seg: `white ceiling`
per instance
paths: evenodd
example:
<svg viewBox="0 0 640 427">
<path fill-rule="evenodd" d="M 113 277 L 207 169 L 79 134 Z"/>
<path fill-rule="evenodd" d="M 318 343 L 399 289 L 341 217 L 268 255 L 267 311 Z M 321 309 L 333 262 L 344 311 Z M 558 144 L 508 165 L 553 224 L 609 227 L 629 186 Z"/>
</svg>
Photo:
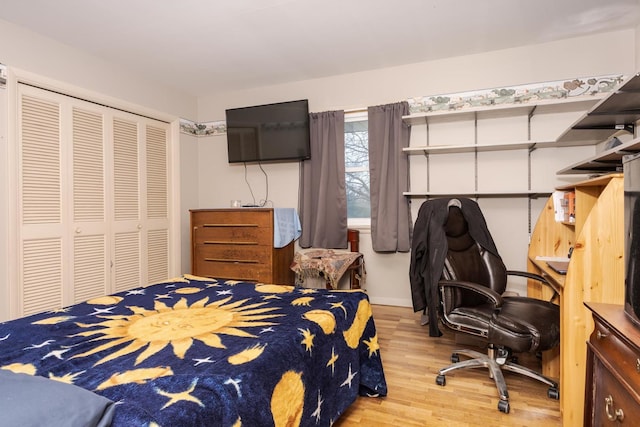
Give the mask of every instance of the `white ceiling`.
<svg viewBox="0 0 640 427">
<path fill-rule="evenodd" d="M 126 0 L 10 0 L 0 4 L 0 18 L 19 25 L 164 84 L 173 86 L 194 95 L 204 95 L 224 91 L 310 79 L 544 42 L 599 32 L 634 27 L 640 22 L 640 0 Z"/>
</svg>

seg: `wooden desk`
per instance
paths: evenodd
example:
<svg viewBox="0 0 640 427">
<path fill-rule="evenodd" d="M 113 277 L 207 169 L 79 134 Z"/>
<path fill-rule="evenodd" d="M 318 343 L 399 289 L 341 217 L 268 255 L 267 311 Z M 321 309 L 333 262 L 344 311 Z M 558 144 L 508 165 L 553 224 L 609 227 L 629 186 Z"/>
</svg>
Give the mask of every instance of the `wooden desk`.
<svg viewBox="0 0 640 427">
<path fill-rule="evenodd" d="M 587 342 L 594 325 L 589 310 L 582 304 L 586 301 L 622 304 L 624 300 L 624 259 L 623 174 L 612 174 L 558 189 L 565 191 L 576 191 L 576 207 L 575 224 L 555 222 L 553 200 L 549 198 L 537 222 L 532 235 L 528 256 L 528 270 L 542 275 L 558 287 L 561 318 L 561 341 L 559 351 L 543 354 L 543 374 L 560 379 L 560 406 L 564 426 L 582 426 L 583 422 Z M 537 256 L 566 257 L 570 247 L 575 247 L 565 277 L 552 271 L 544 261 L 536 260 Z M 528 285 L 528 296 L 549 299 L 553 293 L 530 281 Z"/>
</svg>

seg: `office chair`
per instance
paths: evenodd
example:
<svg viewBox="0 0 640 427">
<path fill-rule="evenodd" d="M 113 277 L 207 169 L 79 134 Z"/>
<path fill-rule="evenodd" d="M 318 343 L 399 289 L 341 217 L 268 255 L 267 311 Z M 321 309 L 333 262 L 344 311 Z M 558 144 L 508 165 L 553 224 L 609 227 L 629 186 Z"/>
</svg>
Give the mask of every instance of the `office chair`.
<svg viewBox="0 0 640 427">
<path fill-rule="evenodd" d="M 499 395 L 498 410 L 508 414 L 510 409 L 508 392 L 502 370 L 518 373 L 549 385 L 548 397 L 559 399 L 558 383 L 532 370 L 518 364 L 512 354 L 525 352 L 536 353 L 551 349 L 559 344 L 559 307 L 553 303 L 532 298 L 501 295 L 505 292 L 508 275 L 517 275 L 547 283 L 543 277 L 526 272 L 508 271 L 496 250 L 483 217 L 475 201 L 452 199 L 447 205 L 446 223 L 442 224 L 446 238 L 442 243 L 446 253 L 441 278 L 437 284 L 440 301 L 439 314 L 440 320 L 444 325 L 458 333 L 470 334 L 481 338 L 488 347 L 487 354 L 465 349 L 454 351 L 451 358 L 453 364 L 440 370 L 435 382 L 443 387 L 446 383 L 445 375 L 459 369 L 484 367 L 489 369 L 490 377 L 494 379 Z M 487 236 L 489 243 L 484 247 L 473 236 Z M 459 355 L 464 355 L 472 359 L 460 361 Z M 476 214 L 465 213 L 462 209 L 475 210 Z M 483 233 L 469 231 L 484 227 Z M 469 220 L 476 221 L 471 227 Z"/>
</svg>

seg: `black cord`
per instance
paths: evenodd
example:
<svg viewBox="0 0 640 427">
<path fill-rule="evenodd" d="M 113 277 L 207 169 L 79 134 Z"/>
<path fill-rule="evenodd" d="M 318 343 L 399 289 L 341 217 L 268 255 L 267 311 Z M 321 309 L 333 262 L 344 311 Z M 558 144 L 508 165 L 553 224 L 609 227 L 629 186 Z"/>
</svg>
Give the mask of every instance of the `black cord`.
<svg viewBox="0 0 640 427">
<path fill-rule="evenodd" d="M 263 201 L 260 205 L 260 207 L 264 207 L 268 201 L 269 187 L 268 180 L 268 176 L 264 170 L 261 163 L 258 163 L 260 168 L 263 173 L 265 177 L 266 193 L 265 199 Z"/>
<path fill-rule="evenodd" d="M 246 162 L 244 162 L 245 174 L 245 182 L 246 182 L 251 194 L 253 202 L 253 205 L 255 205 L 255 197 L 253 193 L 252 189 L 247 177 L 247 166 Z"/>
</svg>

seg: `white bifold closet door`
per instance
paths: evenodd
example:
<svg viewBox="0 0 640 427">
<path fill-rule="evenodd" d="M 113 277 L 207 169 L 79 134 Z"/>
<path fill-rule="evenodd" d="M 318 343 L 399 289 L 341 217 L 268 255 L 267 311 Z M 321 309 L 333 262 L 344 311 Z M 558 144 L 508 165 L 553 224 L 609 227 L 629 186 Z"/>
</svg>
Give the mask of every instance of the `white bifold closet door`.
<svg viewBox="0 0 640 427">
<path fill-rule="evenodd" d="M 59 308 L 99 296 L 136 287 L 168 278 L 169 234 L 168 207 L 168 150 L 169 124 L 22 84 L 19 88 L 19 220 L 19 291 L 22 315 Z"/>
</svg>

